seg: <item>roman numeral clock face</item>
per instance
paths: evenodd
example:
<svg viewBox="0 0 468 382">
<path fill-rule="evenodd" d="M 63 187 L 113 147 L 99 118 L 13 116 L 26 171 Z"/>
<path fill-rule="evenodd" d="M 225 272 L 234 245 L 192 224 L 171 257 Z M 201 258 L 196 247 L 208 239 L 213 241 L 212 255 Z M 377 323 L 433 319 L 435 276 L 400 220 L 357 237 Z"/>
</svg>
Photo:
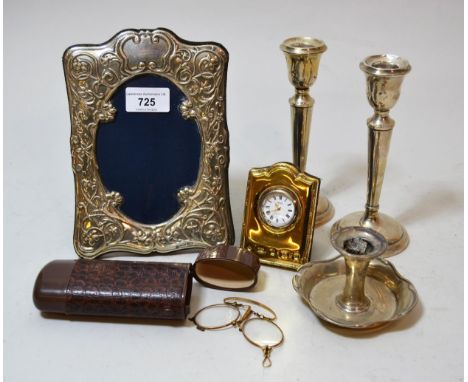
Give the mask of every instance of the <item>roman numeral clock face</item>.
<svg viewBox="0 0 468 382">
<path fill-rule="evenodd" d="M 296 199 L 292 194 L 282 189 L 274 189 L 266 192 L 260 197 L 258 209 L 262 221 L 271 227 L 276 228 L 286 228 L 292 224 L 297 214 Z"/>
</svg>

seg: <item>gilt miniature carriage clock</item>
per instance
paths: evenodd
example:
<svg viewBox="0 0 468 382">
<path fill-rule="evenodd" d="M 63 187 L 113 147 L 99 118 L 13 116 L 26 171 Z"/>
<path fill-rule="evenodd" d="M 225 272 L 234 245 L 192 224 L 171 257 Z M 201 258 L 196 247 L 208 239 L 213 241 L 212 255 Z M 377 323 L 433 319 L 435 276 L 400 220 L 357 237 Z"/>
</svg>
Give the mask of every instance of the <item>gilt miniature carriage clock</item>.
<svg viewBox="0 0 468 382">
<path fill-rule="evenodd" d="M 268 167 L 251 169 L 248 180 L 241 243 L 242 247 L 258 255 L 262 263 L 296 270 L 303 264 L 309 261 L 312 244 L 316 212 L 320 183 L 320 179 L 298 170 L 296 166 L 286 162 L 280 162 Z"/>
</svg>

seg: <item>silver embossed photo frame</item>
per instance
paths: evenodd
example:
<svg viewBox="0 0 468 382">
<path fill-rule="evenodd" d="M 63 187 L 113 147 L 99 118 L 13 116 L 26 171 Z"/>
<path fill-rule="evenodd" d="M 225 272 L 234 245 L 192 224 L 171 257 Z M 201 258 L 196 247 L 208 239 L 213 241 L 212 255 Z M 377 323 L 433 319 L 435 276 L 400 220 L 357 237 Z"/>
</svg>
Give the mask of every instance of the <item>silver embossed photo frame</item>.
<svg viewBox="0 0 468 382">
<path fill-rule="evenodd" d="M 75 205 L 74 246 L 79 257 L 91 259 L 108 252 L 127 251 L 142 254 L 171 252 L 176 250 L 205 248 L 219 244 L 231 244 L 235 241 L 230 207 L 228 182 L 229 140 L 226 118 L 225 94 L 228 53 L 221 45 L 214 43 L 196 43 L 185 41 L 166 29 L 150 30 L 124 30 L 101 45 L 74 45 L 65 51 L 63 61 L 69 104 L 71 123 L 71 153 L 75 184 Z M 96 154 L 96 135 L 100 126 L 113 121 L 118 112 L 111 101 L 111 97 L 121 85 L 140 75 L 153 75 L 173 83 L 185 96 L 177 110 L 185 120 L 195 120 L 200 135 L 201 145 L 198 173 L 195 184 L 183 187 L 176 193 L 180 208 L 171 218 L 157 224 L 145 224 L 129 217 L 119 209 L 124 199 L 118 191 L 107 188 L 102 181 Z"/>
</svg>

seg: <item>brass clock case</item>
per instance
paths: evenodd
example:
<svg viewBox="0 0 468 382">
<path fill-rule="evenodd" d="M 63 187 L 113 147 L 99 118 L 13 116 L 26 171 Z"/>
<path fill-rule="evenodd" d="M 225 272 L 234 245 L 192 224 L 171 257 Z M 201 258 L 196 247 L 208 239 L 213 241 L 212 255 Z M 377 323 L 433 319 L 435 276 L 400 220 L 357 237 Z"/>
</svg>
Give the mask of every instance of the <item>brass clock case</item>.
<svg viewBox="0 0 468 382">
<path fill-rule="evenodd" d="M 241 241 L 242 247 L 258 255 L 261 263 L 295 270 L 309 261 L 312 245 L 316 212 L 320 183 L 320 179 L 298 170 L 295 165 L 285 162 L 280 162 L 268 167 L 251 169 L 249 173 L 246 195 L 244 218 Z M 265 222 L 261 215 L 260 205 L 263 198 L 272 191 L 286 192 L 295 202 L 295 216 L 287 226 L 275 228 Z"/>
</svg>

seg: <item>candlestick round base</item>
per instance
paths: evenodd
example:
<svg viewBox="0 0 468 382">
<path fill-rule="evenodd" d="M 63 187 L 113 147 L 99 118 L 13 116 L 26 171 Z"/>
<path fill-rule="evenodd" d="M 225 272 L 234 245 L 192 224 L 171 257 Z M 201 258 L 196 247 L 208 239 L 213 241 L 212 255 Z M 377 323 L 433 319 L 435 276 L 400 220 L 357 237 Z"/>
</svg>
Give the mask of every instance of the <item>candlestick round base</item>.
<svg viewBox="0 0 468 382">
<path fill-rule="evenodd" d="M 346 227 L 360 226 L 373 229 L 384 236 L 388 244 L 387 250 L 385 252 L 381 257 L 389 257 L 399 254 L 407 248 L 409 244 L 409 237 L 405 228 L 397 221 L 393 218 L 385 214 L 379 212 L 375 218 L 371 219 L 364 219 L 364 211 L 360 212 L 355 212 L 345 216 L 334 223 L 331 229 L 330 236 Z"/>
<path fill-rule="evenodd" d="M 333 218 L 335 210 L 332 204 L 327 197 L 323 195 L 319 195 L 319 200 L 317 206 L 316 218 L 315 223 L 315 227 L 317 227 L 323 225 L 327 223 Z"/>
<path fill-rule="evenodd" d="M 384 283 L 371 277 L 367 278 L 365 292 L 368 303 L 366 309 L 362 309 L 350 310 L 351 306 L 341 304 L 340 296 L 343 290 L 345 283 L 346 275 L 338 275 L 323 280 L 312 289 L 309 298 L 310 303 L 313 307 L 319 317 L 329 322 L 342 327 L 359 328 L 367 328 L 382 324 L 390 320 L 395 314 L 397 303 L 395 296 Z"/>
<path fill-rule="evenodd" d="M 336 303 L 340 310 L 349 313 L 362 313 L 367 311 L 371 305 L 371 300 L 365 296 L 359 301 L 355 301 L 345 298 L 343 294 L 339 294 L 336 298 Z"/>
</svg>

